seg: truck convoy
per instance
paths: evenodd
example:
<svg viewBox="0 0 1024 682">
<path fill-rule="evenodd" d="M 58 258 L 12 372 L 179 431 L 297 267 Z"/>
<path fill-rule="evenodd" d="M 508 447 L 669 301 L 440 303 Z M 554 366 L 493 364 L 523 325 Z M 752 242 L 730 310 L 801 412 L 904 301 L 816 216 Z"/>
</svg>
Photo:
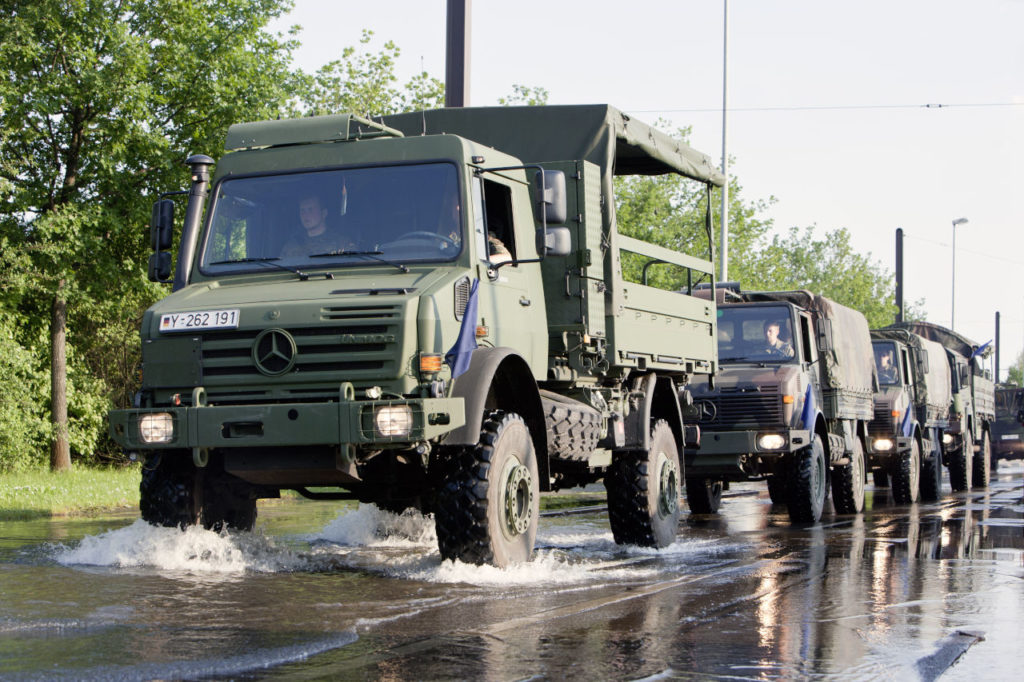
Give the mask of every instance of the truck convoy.
<svg viewBox="0 0 1024 682">
<path fill-rule="evenodd" d="M 831 482 L 834 505 L 839 513 L 859 513 L 864 503 L 865 459 L 864 445 L 873 413 L 873 395 L 878 386 L 869 327 L 862 313 L 807 291 L 745 292 L 722 285 L 717 289 L 720 373 L 714 384 L 699 384 L 692 389 L 701 432 L 700 447 L 686 447 L 685 476 L 688 502 L 693 512 L 705 513 L 718 511 L 723 482 L 766 479 L 773 502 L 786 504 L 792 522 L 816 522 L 821 516 Z"/>
<path fill-rule="evenodd" d="M 887 476 L 891 481 L 893 498 L 899 503 L 912 503 L 921 498 L 928 502 L 939 499 L 942 478 L 943 436 L 949 425 L 952 400 L 950 373 L 946 352 L 943 346 L 905 329 L 896 328 L 871 331 L 879 388 L 874 397 L 874 416 L 869 425 L 867 447 L 870 468 Z"/>
<path fill-rule="evenodd" d="M 988 486 L 991 468 L 991 430 L 995 417 L 994 383 L 990 374 L 982 365 L 982 359 L 992 351 L 989 344 L 980 345 L 953 331 L 935 324 L 926 322 L 907 322 L 892 327 L 905 329 L 925 338 L 939 343 L 945 348 L 951 375 L 952 405 L 950 409 L 949 426 L 944 435 L 944 463 L 948 466 L 951 488 L 955 491 L 968 491 L 973 487 L 984 488 Z"/>
<path fill-rule="evenodd" d="M 257 500 L 291 489 L 313 499 L 360 499 L 397 512 L 410 507 L 433 512 L 442 558 L 502 565 L 530 559 L 537 529 L 539 492 L 604 480 L 615 542 L 661 547 L 676 538 L 683 471 L 679 449 L 697 442 L 697 429 L 684 425 L 681 406 L 694 379 L 713 376 L 718 368 L 716 302 L 631 281 L 623 273 L 623 253 L 646 262 L 671 263 L 685 273 L 688 289 L 713 281 L 712 253 L 682 254 L 625 236 L 617 230 L 613 176 L 675 173 L 712 187 L 724 180 L 705 155 L 609 106 L 465 108 L 420 112 L 371 121 L 350 114 L 232 125 L 221 160 L 190 156 L 192 179 L 173 279 L 171 275 L 173 200 L 154 205 L 150 277 L 173 283 L 173 292 L 146 312 L 142 322 L 142 384 L 133 408 L 110 412 L 111 437 L 144 459 L 140 507 L 144 520 L 166 526 L 253 527 Z M 795 518 L 819 516 L 826 462 L 846 467 L 870 412 L 870 380 L 847 384 L 845 346 L 817 324 L 817 348 L 811 346 L 811 320 L 842 308 L 800 293 L 770 305 L 803 335 L 799 370 L 815 378 L 786 410 L 798 428 L 781 432 L 775 452 L 786 452 Z M 828 356 L 820 380 L 812 366 L 818 348 Z"/>
</svg>

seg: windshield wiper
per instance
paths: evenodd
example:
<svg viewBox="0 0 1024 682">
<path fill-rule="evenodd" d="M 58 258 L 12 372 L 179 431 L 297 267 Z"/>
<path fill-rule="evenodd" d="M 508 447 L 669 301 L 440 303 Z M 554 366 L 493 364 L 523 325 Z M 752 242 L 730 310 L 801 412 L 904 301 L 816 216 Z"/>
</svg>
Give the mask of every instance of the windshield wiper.
<svg viewBox="0 0 1024 682">
<path fill-rule="evenodd" d="M 249 258 L 235 259 L 218 261 L 210 263 L 210 265 L 240 264 L 247 263 L 254 263 L 267 265 L 288 271 L 297 274 L 301 281 L 307 281 L 310 277 L 310 275 L 298 269 L 274 262 L 280 259 L 276 257 Z M 332 273 L 325 273 L 326 279 L 333 279 Z"/>
<path fill-rule="evenodd" d="M 367 257 L 397 268 L 404 273 L 408 273 L 410 270 L 406 265 L 378 257 L 384 253 L 381 251 L 350 251 L 342 249 L 332 251 L 323 253 L 313 254 L 308 257 L 313 258 L 320 258 L 338 256 L 358 256 Z"/>
</svg>

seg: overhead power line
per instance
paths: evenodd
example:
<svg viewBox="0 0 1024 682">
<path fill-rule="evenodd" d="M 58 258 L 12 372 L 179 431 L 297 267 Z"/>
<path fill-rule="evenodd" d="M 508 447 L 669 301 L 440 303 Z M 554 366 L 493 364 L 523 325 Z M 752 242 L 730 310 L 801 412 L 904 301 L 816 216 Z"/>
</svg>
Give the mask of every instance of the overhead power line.
<svg viewBox="0 0 1024 682">
<path fill-rule="evenodd" d="M 983 102 L 981 103 L 940 103 L 906 104 L 852 105 L 805 105 L 783 106 L 742 107 L 728 108 L 727 112 L 761 112 L 784 111 L 824 111 L 869 110 L 920 109 L 1017 107 L 1024 106 L 1024 102 Z M 722 107 L 702 107 L 698 108 L 663 109 L 651 110 L 635 110 L 635 113 L 718 113 L 722 111 Z"/>
<path fill-rule="evenodd" d="M 1024 266 L 1024 261 L 1007 258 L 996 255 L 989 252 L 978 251 L 967 248 L 958 248 L 958 252 L 963 253 L 968 253 L 979 256 L 1016 265 Z M 944 247 L 950 248 L 952 244 L 945 242 L 926 238 L 909 234 L 904 229 L 904 237 L 910 239 Z"/>
</svg>

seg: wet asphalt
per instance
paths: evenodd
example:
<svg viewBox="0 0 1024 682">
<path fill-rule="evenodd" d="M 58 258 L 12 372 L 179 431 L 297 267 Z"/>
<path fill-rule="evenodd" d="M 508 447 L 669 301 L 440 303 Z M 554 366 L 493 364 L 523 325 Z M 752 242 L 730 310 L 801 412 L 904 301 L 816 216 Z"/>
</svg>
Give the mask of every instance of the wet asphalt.
<svg viewBox="0 0 1024 682">
<path fill-rule="evenodd" d="M 326 503 L 292 502 L 262 507 L 255 532 L 231 534 L 151 528 L 130 513 L 98 518 L 0 522 L 0 679 L 709 679 L 1020 679 L 1024 634 L 1024 465 L 1004 462 L 987 490 L 953 494 L 945 481 L 943 499 L 933 504 L 896 505 L 886 490 L 868 486 L 866 511 L 855 517 L 827 513 L 820 524 L 794 528 L 782 507 L 772 506 L 761 483 L 732 485 L 717 516 L 683 515 L 676 543 L 660 551 L 614 545 L 599 495 L 581 497 L 581 509 L 542 517 L 534 562 L 504 570 L 440 562 L 430 520 Z"/>
</svg>

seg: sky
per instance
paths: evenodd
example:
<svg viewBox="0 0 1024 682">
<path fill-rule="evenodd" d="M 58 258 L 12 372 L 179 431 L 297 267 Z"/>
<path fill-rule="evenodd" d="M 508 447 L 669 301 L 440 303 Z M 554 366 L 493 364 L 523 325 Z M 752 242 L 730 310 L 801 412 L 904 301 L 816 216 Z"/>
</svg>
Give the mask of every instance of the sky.
<svg viewBox="0 0 1024 682">
<path fill-rule="evenodd" d="M 955 329 L 980 343 L 993 338 L 995 312 L 1001 312 L 1001 375 L 1024 349 L 1024 202 L 1024 0 L 864 0 L 840 3 L 833 0 L 731 0 L 728 4 L 728 170 L 742 185 L 745 201 L 775 197 L 766 213 L 778 231 L 815 225 L 817 234 L 847 227 L 854 247 L 895 272 L 895 229 L 904 228 L 905 299 L 911 302 L 924 298 L 928 321 L 949 326 L 953 312 L 953 239 L 955 234 Z M 668 129 L 692 126 L 691 144 L 721 164 L 723 140 L 723 0 L 637 0 L 627 3 L 598 0 L 475 0 L 471 6 L 470 106 L 489 106 L 512 94 L 514 84 L 547 89 L 550 104 L 608 103 L 646 122 L 666 120 Z M 445 0 L 390 0 L 385 3 L 318 0 L 297 0 L 294 10 L 270 29 L 301 25 L 295 65 L 309 72 L 338 57 L 345 46 L 357 46 L 363 29 L 375 32 L 368 51 L 377 53 L 390 40 L 402 50 L 397 69 L 402 84 L 422 69 L 443 81 L 445 72 Z M 954 228 L 951 221 L 964 217 L 969 221 Z"/>
</svg>

